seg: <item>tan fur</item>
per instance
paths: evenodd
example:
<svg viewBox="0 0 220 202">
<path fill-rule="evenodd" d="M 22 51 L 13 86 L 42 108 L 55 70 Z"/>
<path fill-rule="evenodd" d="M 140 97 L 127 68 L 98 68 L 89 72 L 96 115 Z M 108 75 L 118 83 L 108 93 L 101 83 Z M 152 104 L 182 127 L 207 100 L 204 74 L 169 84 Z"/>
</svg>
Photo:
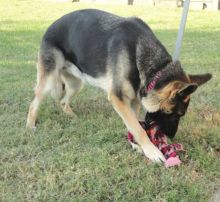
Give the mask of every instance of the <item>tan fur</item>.
<svg viewBox="0 0 220 202">
<path fill-rule="evenodd" d="M 192 83 L 189 75 L 187 74 L 186 73 L 186 77 L 188 81 L 188 83 Z"/>
<path fill-rule="evenodd" d="M 162 154 L 150 141 L 144 130 L 140 125 L 135 113 L 131 108 L 131 104 L 129 99 L 120 100 L 114 93 L 110 92 L 109 93 L 108 98 L 111 103 L 116 111 L 120 116 L 130 132 L 134 135 L 135 139 L 137 142 L 141 147 L 145 155 L 152 160 L 159 162 L 161 161 L 159 160 L 165 160 L 163 155 Z"/>
<path fill-rule="evenodd" d="M 124 82 L 122 84 L 123 94 L 131 100 L 135 99 L 136 97 L 135 93 L 131 84 L 128 80 L 125 80 L 121 75 L 119 79 Z"/>
<path fill-rule="evenodd" d="M 38 62 L 36 68 L 37 66 L 37 83 L 36 88 L 40 83 L 41 82 L 45 79 L 43 79 L 45 75 L 45 72 L 41 58 L 40 58 L 38 54 Z"/>
<path fill-rule="evenodd" d="M 141 104 L 139 100 L 137 99 L 136 99 L 132 101 L 131 104 L 132 109 L 136 115 L 137 119 L 138 117 L 140 112 L 141 106 Z"/>
<path fill-rule="evenodd" d="M 171 113 L 174 106 L 173 102 L 172 104 L 172 99 L 175 97 L 177 92 L 184 87 L 185 83 L 180 81 L 175 81 L 171 82 L 163 88 L 160 90 L 158 90 L 156 94 L 160 101 L 160 109 L 161 109 L 167 113 Z"/>
<path fill-rule="evenodd" d="M 119 114 L 121 116 L 127 127 L 130 131 L 136 134 L 138 133 L 139 134 L 145 135 L 145 131 L 143 129 L 140 125 L 137 119 L 135 114 L 132 110 L 130 106 L 131 102 L 130 104 L 129 100 L 120 100 L 117 96 L 112 93 L 110 93 L 108 98 L 109 100 L 112 104 L 115 109 Z M 138 143 L 141 143 L 140 138 L 137 138 Z"/>
<path fill-rule="evenodd" d="M 30 105 L 27 119 L 27 123 L 26 126 L 30 128 L 34 128 L 37 116 L 37 112 L 40 104 L 43 99 L 44 95 L 44 90 L 46 83 L 45 73 L 43 65 L 41 60 L 39 58 L 37 65 L 37 84 L 35 88 L 35 97 L 31 104 Z"/>
</svg>

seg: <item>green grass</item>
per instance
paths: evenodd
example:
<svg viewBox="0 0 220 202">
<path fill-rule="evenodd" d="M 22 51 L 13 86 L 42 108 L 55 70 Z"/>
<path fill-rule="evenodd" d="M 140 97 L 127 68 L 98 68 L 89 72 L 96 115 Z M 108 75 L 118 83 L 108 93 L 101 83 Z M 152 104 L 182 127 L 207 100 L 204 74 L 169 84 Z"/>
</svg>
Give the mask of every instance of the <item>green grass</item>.
<svg viewBox="0 0 220 202">
<path fill-rule="evenodd" d="M 175 141 L 183 143 L 188 153 L 183 159 L 183 164 L 178 168 L 167 168 L 151 163 L 142 156 L 132 151 L 125 138 L 126 130 L 120 119 L 107 101 L 106 96 L 101 90 L 86 86 L 80 94 L 73 100 L 72 105 L 78 115 L 78 119 L 71 118 L 61 112 L 51 99 L 47 99 L 40 109 L 38 127 L 36 133 L 25 130 L 25 124 L 28 107 L 33 97 L 33 89 L 36 78 L 36 70 L 35 66 L 38 47 L 42 36 L 47 27 L 57 18 L 71 11 L 83 8 L 95 7 L 113 12 L 122 16 L 139 16 L 150 25 L 158 37 L 165 45 L 171 53 L 173 52 L 181 13 L 181 9 L 171 9 L 134 6 L 110 6 L 90 4 L 59 3 L 43 0 L 34 0 L 10 1 L 0 0 L 0 201 L 115 201 L 191 201 L 196 202 L 209 201 L 215 190 L 219 189 L 220 177 L 220 152 L 219 148 L 220 138 L 220 92 L 220 81 L 220 12 L 190 11 L 187 24 L 181 56 L 182 64 L 187 72 L 196 73 L 209 72 L 213 74 L 213 78 L 208 84 L 203 86 L 194 94 L 187 114 L 182 121 L 178 132 Z"/>
</svg>

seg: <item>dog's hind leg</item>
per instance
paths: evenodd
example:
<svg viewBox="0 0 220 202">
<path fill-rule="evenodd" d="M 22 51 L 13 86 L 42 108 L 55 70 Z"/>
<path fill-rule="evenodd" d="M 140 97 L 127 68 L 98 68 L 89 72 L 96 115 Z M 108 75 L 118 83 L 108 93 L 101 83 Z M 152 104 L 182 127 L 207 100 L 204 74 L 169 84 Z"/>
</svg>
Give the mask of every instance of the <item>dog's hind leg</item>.
<svg viewBox="0 0 220 202">
<path fill-rule="evenodd" d="M 43 49 L 39 54 L 38 58 L 37 69 L 37 84 L 35 90 L 35 96 L 33 100 L 30 105 L 28 114 L 27 119 L 26 127 L 31 128 L 35 128 L 36 121 L 37 117 L 37 113 L 40 105 L 45 96 L 49 94 L 50 93 L 52 97 L 58 99 L 61 97 L 62 93 L 62 84 L 61 79 L 59 73 L 61 68 L 63 67 L 64 61 L 63 57 L 61 52 L 55 49 Z"/>
<path fill-rule="evenodd" d="M 63 83 L 64 83 L 65 87 L 65 92 L 64 97 L 60 100 L 61 106 L 62 108 L 65 113 L 70 115 L 74 115 L 74 113 L 71 107 L 70 106 L 71 98 L 78 92 L 82 89 L 83 85 L 83 81 L 81 79 L 69 74 L 66 72 L 62 72 L 61 78 Z"/>
<path fill-rule="evenodd" d="M 45 73 L 44 68 L 40 62 L 38 60 L 37 69 L 37 84 L 35 88 L 35 96 L 33 100 L 30 105 L 27 120 L 26 127 L 34 129 L 35 128 L 35 124 L 36 122 L 38 109 L 43 99 L 48 92 L 49 89 L 46 89 L 46 85 L 48 77 Z"/>
</svg>

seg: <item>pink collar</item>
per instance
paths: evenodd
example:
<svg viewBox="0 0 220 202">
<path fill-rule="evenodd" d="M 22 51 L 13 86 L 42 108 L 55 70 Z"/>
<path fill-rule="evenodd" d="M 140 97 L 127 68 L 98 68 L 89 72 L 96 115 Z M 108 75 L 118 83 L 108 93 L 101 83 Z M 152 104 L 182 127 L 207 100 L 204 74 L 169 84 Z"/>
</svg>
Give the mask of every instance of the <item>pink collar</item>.
<svg viewBox="0 0 220 202">
<path fill-rule="evenodd" d="M 148 92 L 152 90 L 155 86 L 157 82 L 160 78 L 162 74 L 161 70 L 160 72 L 159 70 L 155 75 L 153 80 L 150 82 L 146 88 L 146 92 Z"/>
</svg>

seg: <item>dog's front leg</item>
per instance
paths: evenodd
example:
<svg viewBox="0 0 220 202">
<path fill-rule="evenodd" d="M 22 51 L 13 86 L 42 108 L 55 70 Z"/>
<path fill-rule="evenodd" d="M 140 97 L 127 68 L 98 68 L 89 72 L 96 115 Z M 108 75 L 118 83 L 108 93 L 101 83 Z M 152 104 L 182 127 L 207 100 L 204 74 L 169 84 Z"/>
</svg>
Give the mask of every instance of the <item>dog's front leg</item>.
<svg viewBox="0 0 220 202">
<path fill-rule="evenodd" d="M 159 149 L 154 146 L 150 141 L 146 134 L 145 130 L 141 127 L 136 116 L 134 112 L 131 108 L 130 103 L 131 103 L 129 99 L 123 100 L 119 99 L 116 95 L 110 93 L 109 98 L 109 99 L 112 104 L 114 108 L 123 120 L 128 129 L 134 136 L 136 141 L 141 147 L 146 157 L 147 157 L 153 161 L 158 162 L 165 161 L 165 159 L 163 155 L 159 150 Z"/>
</svg>

